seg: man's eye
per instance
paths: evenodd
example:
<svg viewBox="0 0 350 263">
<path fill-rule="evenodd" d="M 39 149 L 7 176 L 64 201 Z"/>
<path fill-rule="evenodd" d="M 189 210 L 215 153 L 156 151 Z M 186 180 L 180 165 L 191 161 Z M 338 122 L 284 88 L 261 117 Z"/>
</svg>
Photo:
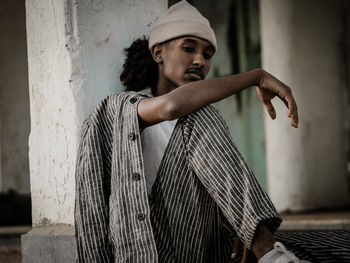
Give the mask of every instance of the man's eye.
<svg viewBox="0 0 350 263">
<path fill-rule="evenodd" d="M 205 59 L 209 59 L 213 56 L 207 53 L 204 53 L 204 57 Z"/>
<path fill-rule="evenodd" d="M 194 51 L 194 48 L 190 47 L 183 47 L 183 48 L 186 52 L 190 52 Z"/>
</svg>

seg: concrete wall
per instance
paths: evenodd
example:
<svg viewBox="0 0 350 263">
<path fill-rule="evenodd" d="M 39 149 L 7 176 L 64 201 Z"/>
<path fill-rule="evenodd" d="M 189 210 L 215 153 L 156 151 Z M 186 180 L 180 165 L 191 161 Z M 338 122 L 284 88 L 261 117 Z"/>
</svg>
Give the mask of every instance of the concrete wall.
<svg viewBox="0 0 350 263">
<path fill-rule="evenodd" d="M 121 91 L 122 86 L 119 82 L 119 75 L 124 57 L 122 52 L 135 38 L 148 33 L 150 27 L 157 17 L 167 9 L 167 2 L 162 0 L 135 1 L 120 1 L 98 0 L 87 1 L 81 0 L 50 1 L 42 0 L 26 0 L 26 6 L 30 96 L 31 130 L 29 144 L 31 188 L 34 226 L 63 223 L 64 224 L 73 224 L 74 200 L 74 178 L 76 154 L 79 141 L 78 131 L 83 121 L 101 99 L 112 93 Z"/>
<path fill-rule="evenodd" d="M 26 43 L 26 34 L 24 0 L 6 0 L 0 2 L 0 23 L 2 27 L 0 34 L 0 123 L 0 191 L 3 192 L 13 189 L 18 192 L 26 194 L 30 192 L 29 184 L 28 138 L 30 127 L 29 102 Z"/>
<path fill-rule="evenodd" d="M 274 99 L 277 111 L 277 120 L 273 121 L 265 114 L 268 187 L 272 199 L 279 210 L 302 210 L 341 207 L 349 203 L 349 197 L 346 176 L 346 153 L 345 144 L 346 140 L 344 128 L 344 103 L 343 96 L 344 80 L 341 74 L 342 63 L 339 43 L 341 29 L 339 11 L 339 1 L 297 0 L 264 0 L 260 2 L 261 14 L 261 26 L 263 67 L 286 83 L 291 87 L 299 106 L 300 126 L 297 130 L 290 126 L 286 108 L 280 101 Z"/>
</svg>

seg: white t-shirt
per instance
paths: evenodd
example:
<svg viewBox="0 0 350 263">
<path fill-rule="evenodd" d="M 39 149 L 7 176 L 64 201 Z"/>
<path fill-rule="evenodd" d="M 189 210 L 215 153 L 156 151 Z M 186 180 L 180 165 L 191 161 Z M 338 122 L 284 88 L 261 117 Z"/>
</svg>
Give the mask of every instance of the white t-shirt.
<svg viewBox="0 0 350 263">
<path fill-rule="evenodd" d="M 145 128 L 141 133 L 141 139 L 142 151 L 144 162 L 147 190 L 149 197 L 151 194 L 151 189 L 153 185 L 156 178 L 159 167 L 170 137 L 178 119 L 174 119 L 176 120 L 164 121 L 159 123 Z"/>
</svg>

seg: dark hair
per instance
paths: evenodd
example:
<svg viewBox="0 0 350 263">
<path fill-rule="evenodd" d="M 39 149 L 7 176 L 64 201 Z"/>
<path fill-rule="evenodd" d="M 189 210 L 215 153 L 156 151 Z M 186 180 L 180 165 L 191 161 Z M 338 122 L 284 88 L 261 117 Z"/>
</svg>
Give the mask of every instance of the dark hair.
<svg viewBox="0 0 350 263">
<path fill-rule="evenodd" d="M 139 91 L 149 86 L 152 88 L 152 93 L 156 95 L 156 89 L 158 77 L 158 64 L 154 60 L 148 47 L 148 40 L 144 35 L 143 38 L 139 38 L 134 41 L 129 47 L 125 49 L 126 58 L 123 65 L 123 70 L 120 76 L 121 81 L 125 87 L 125 91 Z"/>
</svg>

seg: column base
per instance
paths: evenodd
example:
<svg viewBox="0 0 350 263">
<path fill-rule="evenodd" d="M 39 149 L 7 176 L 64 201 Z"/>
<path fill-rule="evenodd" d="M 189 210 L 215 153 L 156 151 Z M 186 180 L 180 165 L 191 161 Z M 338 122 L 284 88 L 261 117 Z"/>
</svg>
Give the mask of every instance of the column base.
<svg viewBox="0 0 350 263">
<path fill-rule="evenodd" d="M 71 263 L 75 262 L 76 254 L 76 244 L 74 232 L 74 227 L 70 225 L 57 225 L 53 226 L 39 227 L 34 228 L 27 233 L 21 236 L 22 263 L 47 263 L 51 262 L 60 263 Z"/>
</svg>

